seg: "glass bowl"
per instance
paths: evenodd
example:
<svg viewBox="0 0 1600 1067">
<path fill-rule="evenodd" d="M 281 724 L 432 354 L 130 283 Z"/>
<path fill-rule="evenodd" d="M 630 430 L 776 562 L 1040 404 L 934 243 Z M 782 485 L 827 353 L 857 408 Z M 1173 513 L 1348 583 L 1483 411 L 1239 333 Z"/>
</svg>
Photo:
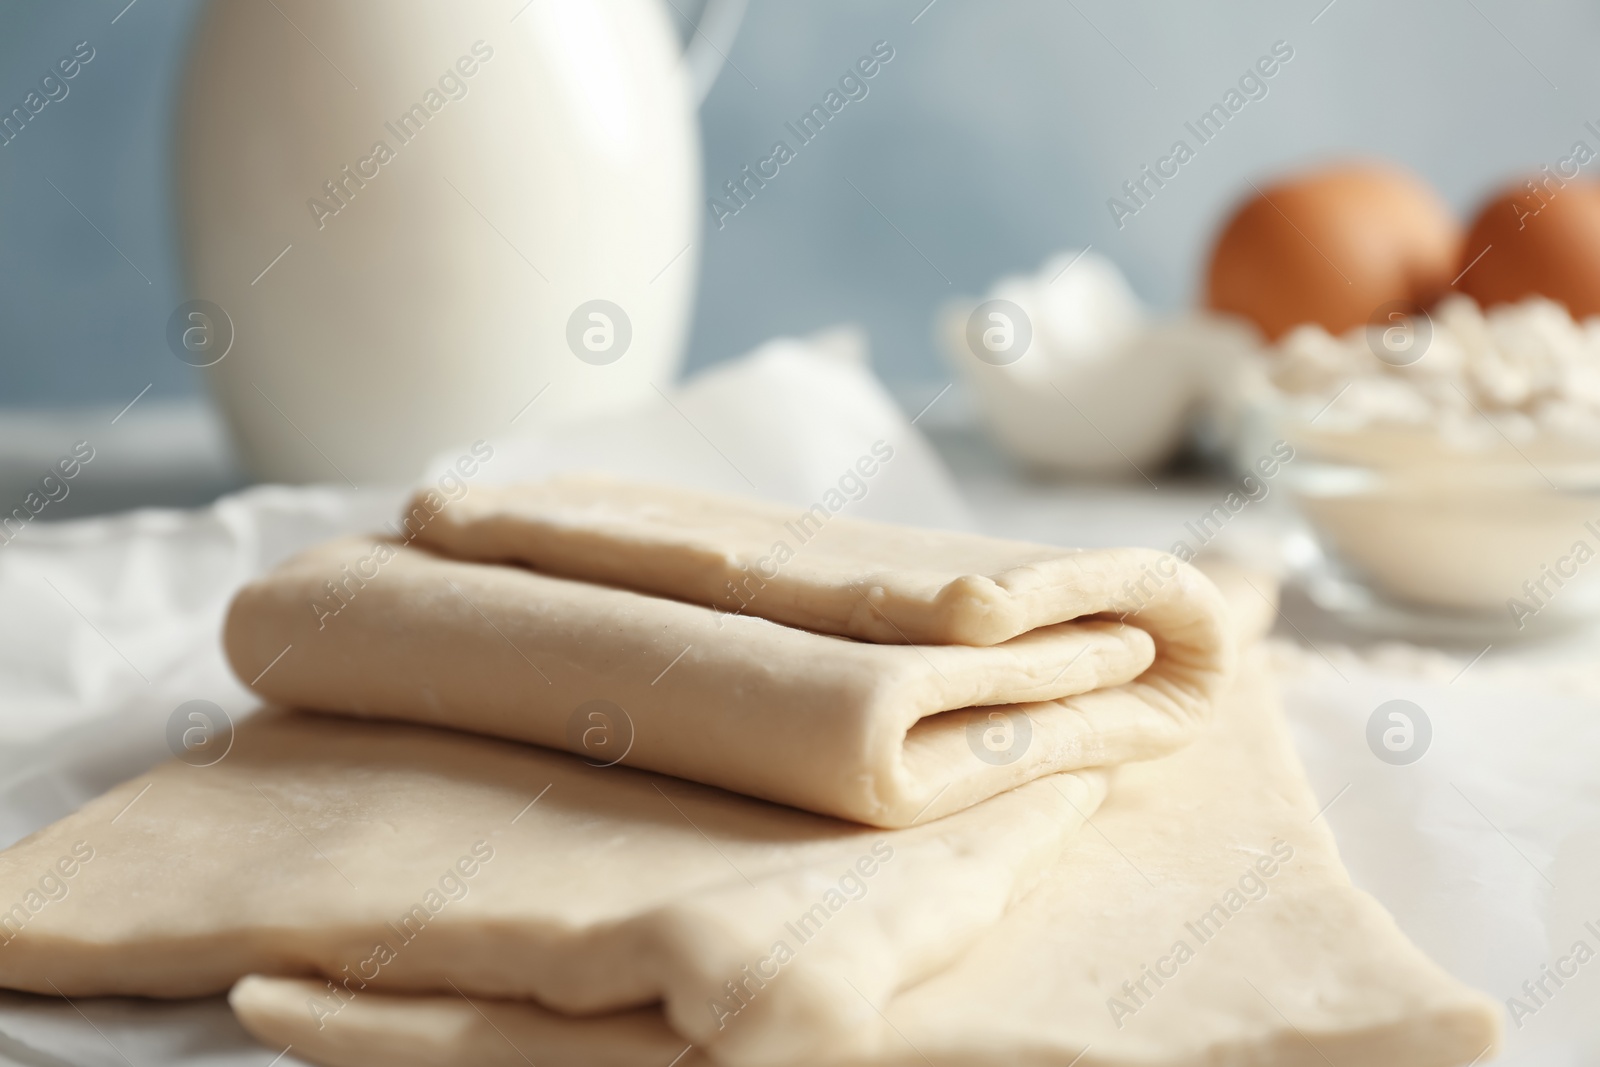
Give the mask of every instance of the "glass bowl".
<svg viewBox="0 0 1600 1067">
<path fill-rule="evenodd" d="M 1374 628 L 1466 637 L 1509 637 L 1564 628 L 1600 617 L 1600 452 L 1554 442 L 1499 442 L 1468 449 L 1422 427 L 1325 430 L 1290 417 L 1270 421 L 1276 436 L 1294 447 L 1294 460 L 1284 465 L 1281 483 L 1309 533 L 1289 559 L 1300 585 L 1316 605 Z"/>
</svg>

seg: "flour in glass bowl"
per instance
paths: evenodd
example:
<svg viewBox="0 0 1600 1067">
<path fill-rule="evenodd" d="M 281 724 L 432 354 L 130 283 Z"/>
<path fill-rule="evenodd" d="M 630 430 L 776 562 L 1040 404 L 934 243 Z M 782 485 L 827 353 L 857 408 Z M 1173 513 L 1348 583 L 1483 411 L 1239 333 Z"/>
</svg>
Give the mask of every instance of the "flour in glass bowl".
<svg viewBox="0 0 1600 1067">
<path fill-rule="evenodd" d="M 1285 487 L 1309 525 L 1324 558 L 1390 603 L 1472 615 L 1500 630 L 1523 631 L 1531 619 L 1576 621 L 1600 613 L 1600 569 L 1571 566 L 1596 554 L 1600 531 L 1600 318 L 1578 322 L 1558 303 L 1536 298 L 1483 311 L 1469 298 L 1454 295 L 1433 309 L 1333 337 L 1316 326 L 1299 326 L 1275 346 L 1259 348 L 1245 357 L 1243 385 L 1253 432 L 1291 441 L 1296 456 Z M 1312 558 L 1306 581 L 1324 589 L 1327 603 L 1366 603 L 1335 570 L 1331 585 L 1311 573 L 1320 565 Z"/>
<path fill-rule="evenodd" d="M 1255 373 L 1282 415 L 1317 419 L 1318 429 L 1328 434 L 1373 429 L 1424 431 L 1441 444 L 1476 451 L 1508 441 L 1516 445 L 1539 441 L 1582 447 L 1600 446 L 1600 317 L 1576 322 L 1560 304 L 1539 297 L 1483 311 L 1470 297 L 1449 296 L 1425 318 L 1400 328 L 1417 330 L 1418 349 L 1398 359 L 1388 355 L 1378 328 L 1352 330 L 1337 339 L 1315 324 L 1298 327 L 1256 361 Z"/>
</svg>

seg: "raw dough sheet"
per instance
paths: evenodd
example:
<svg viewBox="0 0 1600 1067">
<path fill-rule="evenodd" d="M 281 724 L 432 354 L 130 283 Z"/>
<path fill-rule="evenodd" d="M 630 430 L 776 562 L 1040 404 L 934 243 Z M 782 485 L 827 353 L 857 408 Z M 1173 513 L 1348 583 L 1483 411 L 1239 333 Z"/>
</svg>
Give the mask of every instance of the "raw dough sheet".
<svg viewBox="0 0 1600 1067">
<path fill-rule="evenodd" d="M 1105 794 L 1100 772 L 1048 776 L 939 821 L 894 831 L 872 829 L 625 767 L 596 767 L 565 753 L 426 727 L 268 710 L 243 723 L 221 761 L 200 768 L 175 760 L 116 788 L 0 855 L 0 900 L 17 902 L 0 920 L 0 985 L 45 994 L 186 997 L 224 991 L 245 974 L 325 975 L 311 1019 L 337 1019 L 383 990 L 452 990 L 475 997 L 529 998 L 569 1013 L 607 1012 L 662 1001 L 677 1028 L 735 1060 L 764 1048 L 823 1044 L 864 1021 L 858 990 L 881 1000 L 948 964 L 977 939 L 1031 886 Z M 760 983 L 763 995 L 728 1028 L 706 1014 L 706 1002 L 726 995 L 731 983 Z"/>
<path fill-rule="evenodd" d="M 1196 1063 L 1298 1067 L 1445 1067 L 1487 1061 L 1499 1040 L 1500 1018 L 1496 1004 L 1452 979 L 1414 947 L 1374 899 L 1351 886 L 1289 742 L 1273 685 L 1255 653 L 1211 726 L 1193 746 L 1163 760 L 1123 768 L 1108 799 L 1035 890 L 952 966 L 890 999 L 857 989 L 864 1024 L 825 1050 L 762 1049 L 761 1063 L 958 1067 L 1185 1067 Z M 618 1018 L 615 1032 L 520 1004 L 459 997 L 360 997 L 319 1030 L 304 1005 L 314 986 L 254 977 L 237 986 L 231 998 L 241 1022 L 271 1047 L 293 1042 L 296 1052 L 328 1067 L 348 1067 L 378 1061 L 409 1067 L 467 1064 L 502 1067 L 545 1061 L 666 1066 L 688 1044 L 662 1016 L 639 1011 Z M 692 1051 L 677 1064 L 707 1063 Z"/>
</svg>

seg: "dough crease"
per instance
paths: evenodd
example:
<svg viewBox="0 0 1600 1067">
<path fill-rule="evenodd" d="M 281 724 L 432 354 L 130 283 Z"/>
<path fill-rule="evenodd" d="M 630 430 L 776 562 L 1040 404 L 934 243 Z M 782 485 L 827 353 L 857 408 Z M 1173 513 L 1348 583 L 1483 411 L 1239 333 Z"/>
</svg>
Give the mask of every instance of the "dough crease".
<svg viewBox="0 0 1600 1067">
<path fill-rule="evenodd" d="M 273 703 L 347 714 L 410 720 L 558 747 L 872 825 L 899 828 L 955 812 L 1043 775 L 1154 758 L 1182 747 L 1204 722 L 1233 669 L 1234 647 L 1222 596 L 1199 571 L 1165 553 L 1136 549 L 1083 552 L 833 517 L 814 529 L 778 505 L 571 477 L 533 486 L 478 489 L 433 511 L 421 494 L 395 537 L 337 542 L 302 554 L 240 592 L 229 613 L 223 641 L 236 674 Z M 812 531 L 782 566 L 772 560 L 774 543 Z"/>
<path fill-rule="evenodd" d="M 595 767 L 568 753 L 424 727 L 266 709 L 239 725 L 226 758 L 205 768 L 174 760 L 106 794 L 0 854 L 0 900 L 22 900 L 60 857 L 88 853 L 66 895 L 0 931 L 0 986 L 44 994 L 185 997 L 223 992 L 249 972 L 321 977 L 298 1007 L 318 1030 L 380 992 L 458 990 L 460 995 L 536 1001 L 566 1014 L 608 1013 L 661 1001 L 674 1027 L 733 1062 L 760 1063 L 760 1049 L 820 1047 L 863 1023 L 862 994 L 881 1000 L 957 959 L 1034 884 L 1105 794 L 1105 775 L 1095 771 L 1048 776 L 935 823 L 881 831 L 626 767 Z"/>
</svg>

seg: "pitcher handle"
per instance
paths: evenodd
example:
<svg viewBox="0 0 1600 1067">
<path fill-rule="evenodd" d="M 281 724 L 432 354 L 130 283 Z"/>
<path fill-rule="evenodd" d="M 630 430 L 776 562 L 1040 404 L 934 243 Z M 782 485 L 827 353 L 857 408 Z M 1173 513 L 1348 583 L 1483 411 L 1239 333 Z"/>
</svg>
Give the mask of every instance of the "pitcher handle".
<svg viewBox="0 0 1600 1067">
<path fill-rule="evenodd" d="M 731 48 L 745 14 L 747 0 L 708 0 L 693 28 L 689 42 L 685 49 L 683 61 L 688 72 L 696 105 L 704 102 L 727 60 L 726 54 Z"/>
</svg>

